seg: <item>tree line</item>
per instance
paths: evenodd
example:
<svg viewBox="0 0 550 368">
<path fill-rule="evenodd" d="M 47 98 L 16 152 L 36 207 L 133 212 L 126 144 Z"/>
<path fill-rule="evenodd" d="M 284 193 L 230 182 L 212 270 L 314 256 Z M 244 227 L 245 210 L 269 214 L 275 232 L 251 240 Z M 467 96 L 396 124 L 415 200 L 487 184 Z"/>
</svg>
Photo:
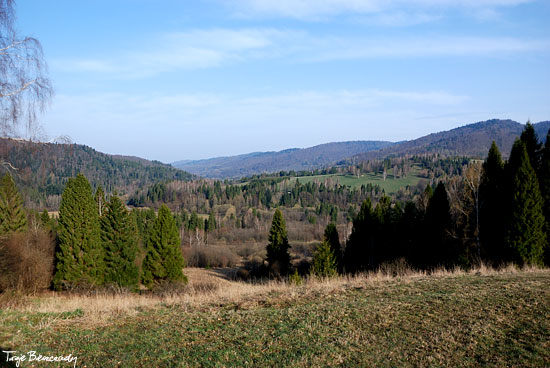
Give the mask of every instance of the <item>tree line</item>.
<svg viewBox="0 0 550 368">
<path fill-rule="evenodd" d="M 129 212 L 122 200 L 114 193 L 107 201 L 102 188 L 98 187 L 94 196 L 89 182 L 84 175 L 80 174 L 69 179 L 63 192 L 57 221 L 52 220 L 46 211 L 39 218 L 40 225 L 55 234 L 56 240 L 52 286 L 57 290 L 91 286 L 95 287 L 113 285 L 136 290 L 140 283 L 150 288 L 163 282 L 186 282 L 183 270 L 185 263 L 180 246 L 181 241 L 175 219 L 169 208 L 161 205 L 157 215 L 153 210 L 143 218 L 136 212 Z M 0 240 L 9 239 L 18 233 L 27 232 L 27 214 L 23 207 L 23 202 L 11 177 L 8 173 L 2 180 L 0 191 Z M 0 243 L 0 260 L 8 260 L 11 256 Z M 10 264 L 0 261 L 0 267 L 6 274 L 12 272 Z M 138 228 L 138 219 L 146 220 L 140 221 L 141 232 Z"/>
<path fill-rule="evenodd" d="M 483 164 L 474 162 L 467 168 L 459 184 L 439 182 L 433 190 L 429 184 L 416 202 L 409 201 L 403 205 L 383 196 L 374 207 L 370 199 L 365 199 L 353 221 L 353 229 L 345 244 L 340 246 L 338 233 L 334 224 L 327 226 L 323 241 L 317 248 L 312 264 L 312 273 L 327 276 L 340 272 L 351 273 L 375 270 L 385 264 L 401 259 L 414 268 L 430 270 L 440 267 L 473 267 L 482 262 L 494 266 L 510 263 L 540 266 L 550 264 L 550 130 L 544 146 L 538 139 L 532 125 L 528 123 L 520 137 L 514 143 L 508 161 L 504 162 L 496 144 L 493 143 Z M 269 239 L 269 247 L 276 250 L 268 251 L 268 264 L 275 270 L 289 270 L 287 230 L 281 230 L 280 212 L 275 213 Z M 454 205 L 451 196 L 459 197 Z"/>
</svg>

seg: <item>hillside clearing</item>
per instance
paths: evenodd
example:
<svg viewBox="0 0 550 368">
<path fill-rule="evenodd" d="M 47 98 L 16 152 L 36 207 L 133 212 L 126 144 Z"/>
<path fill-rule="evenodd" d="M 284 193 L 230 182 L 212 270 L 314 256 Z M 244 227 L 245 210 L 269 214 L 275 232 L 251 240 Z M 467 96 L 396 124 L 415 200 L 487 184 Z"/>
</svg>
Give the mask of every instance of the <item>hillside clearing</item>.
<svg viewBox="0 0 550 368">
<path fill-rule="evenodd" d="M 395 278 L 380 274 L 323 281 L 310 280 L 297 287 L 283 283 L 249 284 L 226 280 L 221 270 L 187 269 L 190 285 L 186 293 L 161 297 L 132 295 L 53 296 L 49 295 L 33 298 L 24 304 L 0 311 L 0 347 L 23 352 L 33 350 L 50 355 L 77 355 L 80 367 L 119 366 L 364 366 L 549 366 L 550 360 L 550 270 L 487 272 L 443 272 L 430 276 L 416 274 Z"/>
<path fill-rule="evenodd" d="M 323 183 L 329 181 L 332 183 L 336 183 L 354 188 L 359 188 L 363 185 L 377 185 L 388 194 L 395 193 L 401 188 L 410 187 L 416 187 L 421 180 L 427 181 L 420 174 L 420 168 L 415 164 L 412 168 L 410 173 L 405 177 L 395 177 L 390 171 L 384 181 L 383 174 L 372 172 L 356 176 L 345 174 L 331 174 L 310 176 L 292 177 L 291 179 L 294 183 L 297 179 L 301 184 L 314 183 L 312 182 Z"/>
</svg>

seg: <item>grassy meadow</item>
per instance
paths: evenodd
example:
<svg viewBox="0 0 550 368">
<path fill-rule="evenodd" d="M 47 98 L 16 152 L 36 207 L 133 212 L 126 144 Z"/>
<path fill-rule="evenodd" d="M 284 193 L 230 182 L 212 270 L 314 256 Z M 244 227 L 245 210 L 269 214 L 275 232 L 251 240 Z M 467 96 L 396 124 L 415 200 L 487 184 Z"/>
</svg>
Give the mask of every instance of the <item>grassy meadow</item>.
<svg viewBox="0 0 550 368">
<path fill-rule="evenodd" d="M 395 277 L 382 273 L 322 280 L 308 279 L 298 286 L 283 282 L 251 283 L 232 281 L 228 270 L 185 269 L 190 281 L 185 290 L 154 295 L 115 293 L 96 293 L 88 295 L 44 294 L 23 299 L 5 300 L 0 315 L 0 347 L 21 352 L 32 350 L 49 355 L 77 355 L 77 367 L 127 367 L 310 366 L 374 366 L 381 367 L 456 366 L 541 367 L 550 366 L 550 270 L 507 270 L 441 271 L 429 276 L 419 273 L 409 273 Z M 55 363 L 39 363 L 34 366 L 55 367 Z"/>
<path fill-rule="evenodd" d="M 423 178 L 418 175 L 420 170 L 418 166 L 412 166 L 411 170 L 406 177 L 399 177 L 395 178 L 390 170 L 387 175 L 386 180 L 384 180 L 382 174 L 377 174 L 373 172 L 362 174 L 360 176 L 356 176 L 347 174 L 333 174 L 309 176 L 297 177 L 293 177 L 292 180 L 299 180 L 300 184 L 305 184 L 313 182 L 323 183 L 327 180 L 332 180 L 333 184 L 337 182 L 342 185 L 349 186 L 353 188 L 357 188 L 368 184 L 377 185 L 388 194 L 397 192 L 401 188 L 408 186 L 413 187 L 417 185 Z"/>
</svg>

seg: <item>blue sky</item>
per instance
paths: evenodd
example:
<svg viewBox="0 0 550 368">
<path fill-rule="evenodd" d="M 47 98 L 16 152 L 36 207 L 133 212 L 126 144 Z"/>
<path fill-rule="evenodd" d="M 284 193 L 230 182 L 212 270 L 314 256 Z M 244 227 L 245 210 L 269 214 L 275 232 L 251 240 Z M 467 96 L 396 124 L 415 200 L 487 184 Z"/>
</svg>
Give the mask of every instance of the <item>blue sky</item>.
<svg viewBox="0 0 550 368">
<path fill-rule="evenodd" d="M 63 135 L 107 153 L 134 155 L 165 162 L 309 146 L 334 141 L 357 140 L 404 140 L 490 118 L 510 118 L 521 122 L 550 120 L 550 0 L 202 0 L 109 0 L 67 1 L 18 0 L 17 7 L 19 33 L 36 37 L 42 42 L 56 94 L 50 109 L 41 117 L 46 133 L 51 137 Z"/>
</svg>

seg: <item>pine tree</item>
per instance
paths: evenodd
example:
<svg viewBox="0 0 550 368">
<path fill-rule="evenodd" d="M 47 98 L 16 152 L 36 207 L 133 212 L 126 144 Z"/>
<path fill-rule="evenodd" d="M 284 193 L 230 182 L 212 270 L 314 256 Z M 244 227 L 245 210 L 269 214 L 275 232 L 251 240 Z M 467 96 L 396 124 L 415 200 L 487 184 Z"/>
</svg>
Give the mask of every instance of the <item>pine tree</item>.
<svg viewBox="0 0 550 368">
<path fill-rule="evenodd" d="M 427 207 L 425 219 L 426 246 L 423 253 L 424 263 L 425 267 L 430 268 L 442 265 L 450 265 L 453 261 L 454 255 L 448 237 L 449 232 L 452 222 L 450 212 L 450 206 L 446 189 L 444 184 L 440 182 L 434 191 Z"/>
<path fill-rule="evenodd" d="M 373 268 L 373 264 L 372 255 L 374 246 L 372 233 L 370 233 L 373 222 L 372 204 L 369 198 L 362 203 L 359 213 L 353 221 L 353 229 L 347 242 L 344 254 L 344 263 L 345 271 L 353 273 L 366 270 L 368 267 Z"/>
<path fill-rule="evenodd" d="M 216 228 L 216 223 L 215 216 L 213 211 L 210 211 L 209 216 L 206 223 L 205 229 L 207 232 L 211 232 L 215 230 Z"/>
<path fill-rule="evenodd" d="M 269 236 L 269 243 L 266 248 L 267 252 L 267 260 L 269 267 L 271 273 L 286 275 L 290 269 L 290 257 L 289 250 L 290 246 L 288 240 L 285 220 L 280 210 L 276 208 L 273 218 Z"/>
<path fill-rule="evenodd" d="M 104 250 L 100 242 L 100 230 L 98 214 L 89 181 L 80 173 L 76 178 L 69 179 L 63 193 L 59 211 L 58 231 L 59 243 L 59 249 L 56 255 L 56 273 L 54 279 L 54 285 L 56 289 L 83 282 L 95 285 L 102 285 L 104 276 Z"/>
<path fill-rule="evenodd" d="M 502 160 L 501 154 L 495 142 L 493 141 L 486 160 L 483 165 L 483 171 L 479 190 L 480 194 L 480 239 L 482 250 L 482 257 L 486 262 L 498 264 L 504 260 L 504 239 L 502 227 L 505 222 L 505 211 L 503 207 L 505 193 L 504 178 L 504 164 Z"/>
<path fill-rule="evenodd" d="M 101 226 L 101 237 L 105 251 L 105 283 L 110 283 L 125 287 L 137 287 L 139 282 L 139 270 L 135 263 L 138 246 L 137 231 L 134 218 L 126 209 L 119 197 L 113 195 L 108 203 L 105 205 L 103 215 L 100 220 Z"/>
<path fill-rule="evenodd" d="M 547 243 L 545 253 L 546 253 L 545 260 L 546 265 L 550 267 L 550 129 L 549 129 L 544 147 L 542 151 L 541 160 L 541 166 L 539 178 L 540 190 L 544 201 L 543 212 L 545 216 L 546 222 L 546 227 Z"/>
<path fill-rule="evenodd" d="M 155 282 L 164 281 L 186 282 L 187 280 L 183 273 L 183 268 L 185 264 L 180 246 L 181 243 L 175 221 L 170 210 L 166 205 L 162 205 L 154 222 L 149 234 L 147 244 L 147 254 L 143 263 L 143 271 L 142 280 L 145 286 L 151 287 Z"/>
<path fill-rule="evenodd" d="M 533 125 L 528 121 L 525 126 L 523 131 L 519 139 L 525 144 L 526 149 L 530 162 L 531 166 L 536 173 L 540 172 L 539 171 L 540 165 L 540 157 L 542 146 L 539 141 L 535 130 Z"/>
<path fill-rule="evenodd" d="M 511 181 L 508 195 L 511 201 L 508 216 L 508 225 L 505 240 L 509 248 L 513 260 L 521 264 L 530 264 L 537 265 L 542 264 L 544 249 L 546 244 L 545 223 L 542 206 L 542 197 L 540 193 L 538 180 L 530 163 L 525 144 L 517 139 L 513 146 L 507 167 L 508 175 Z"/>
<path fill-rule="evenodd" d="M 0 185 L 0 236 L 3 235 L 15 232 L 20 232 L 25 231 L 27 224 L 27 216 L 23 207 L 23 202 L 21 197 L 10 174 L 6 174 L 2 179 Z"/>
<path fill-rule="evenodd" d="M 44 228 L 49 228 L 51 223 L 51 219 L 47 210 L 45 209 L 41 212 L 40 219 L 41 223 Z"/>
<path fill-rule="evenodd" d="M 313 261 L 311 273 L 319 277 L 334 277 L 337 273 L 337 267 L 336 256 L 329 241 L 325 239 L 317 248 L 313 258 Z"/>
<path fill-rule="evenodd" d="M 340 244 L 338 231 L 334 223 L 329 223 L 325 229 L 324 234 L 324 241 L 327 241 L 330 245 L 332 252 L 335 256 L 336 265 L 338 270 L 341 271 L 343 267 L 343 256 L 341 246 Z"/>
</svg>

